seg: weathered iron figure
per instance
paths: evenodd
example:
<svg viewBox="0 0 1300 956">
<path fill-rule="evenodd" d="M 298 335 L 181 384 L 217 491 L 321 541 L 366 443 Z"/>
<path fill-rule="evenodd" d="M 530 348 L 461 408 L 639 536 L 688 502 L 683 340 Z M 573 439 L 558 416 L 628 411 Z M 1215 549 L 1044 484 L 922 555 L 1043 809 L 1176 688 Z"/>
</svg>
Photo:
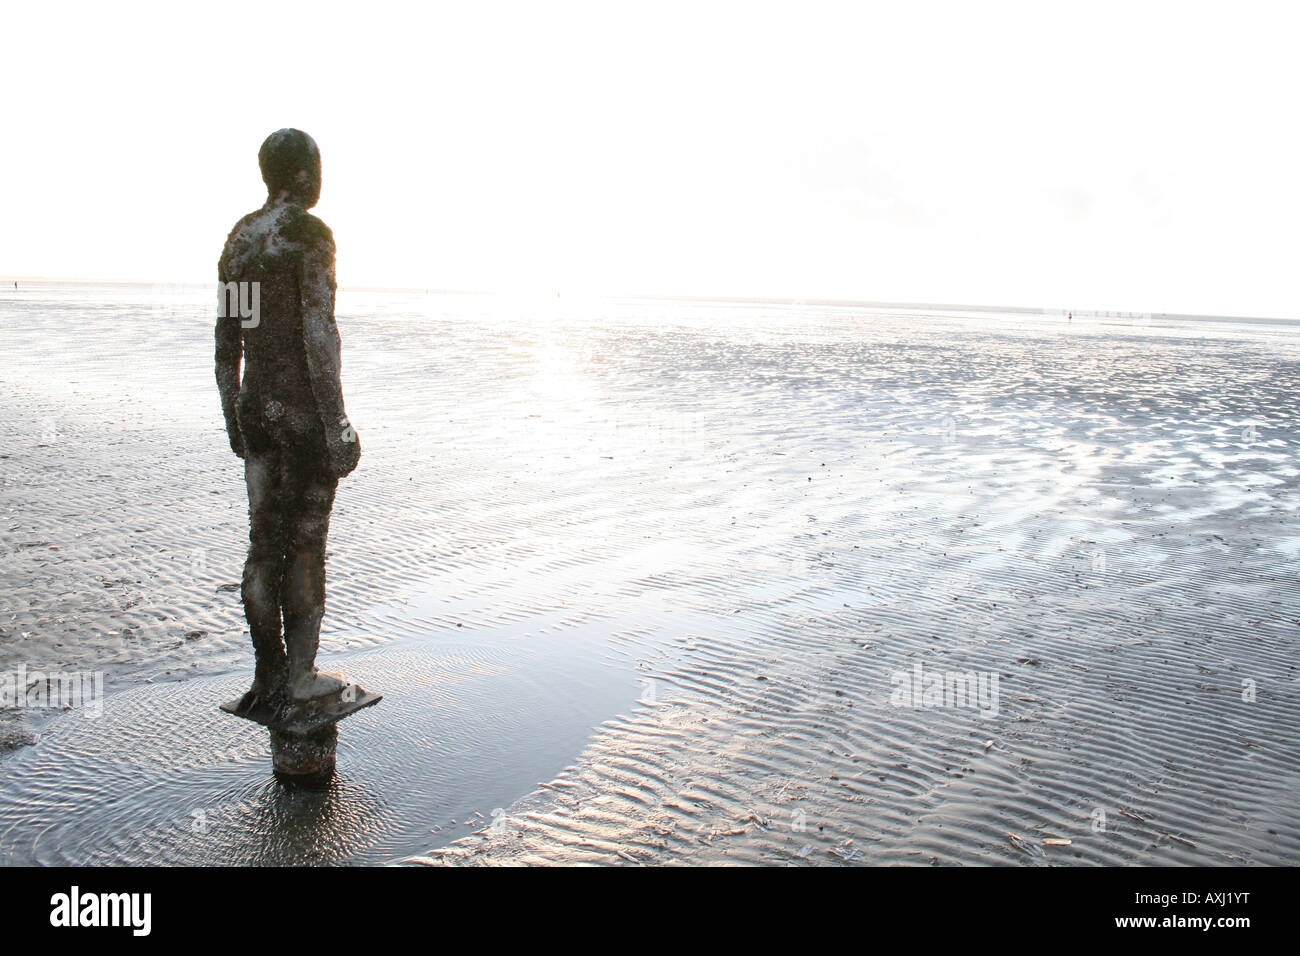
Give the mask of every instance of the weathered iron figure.
<svg viewBox="0 0 1300 956">
<path fill-rule="evenodd" d="M 361 443 L 346 417 L 341 386 L 340 338 L 334 321 L 335 248 L 331 230 L 307 211 L 317 203 L 321 186 L 320 153 L 314 140 L 297 129 L 282 129 L 269 136 L 259 151 L 259 164 L 269 193 L 264 206 L 240 220 L 228 238 L 219 265 L 221 305 L 216 326 L 216 376 L 231 449 L 244 460 L 250 519 L 250 546 L 243 574 L 242 598 L 256 656 L 255 678 L 247 695 L 222 708 L 272 727 L 273 749 L 302 745 L 303 733 L 333 734 L 336 719 L 378 700 L 336 675 L 318 672 L 315 665 L 324 606 L 325 543 L 338 480 L 357 468 Z M 327 762 L 333 767 L 332 737 Z"/>
</svg>

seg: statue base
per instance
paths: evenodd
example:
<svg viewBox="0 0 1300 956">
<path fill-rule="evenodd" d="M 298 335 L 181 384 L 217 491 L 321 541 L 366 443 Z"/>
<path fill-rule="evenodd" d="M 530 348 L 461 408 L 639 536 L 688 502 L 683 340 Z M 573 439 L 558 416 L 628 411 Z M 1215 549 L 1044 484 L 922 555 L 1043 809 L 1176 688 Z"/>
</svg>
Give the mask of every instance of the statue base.
<svg viewBox="0 0 1300 956">
<path fill-rule="evenodd" d="M 220 705 L 221 711 L 267 726 L 270 732 L 272 760 L 275 776 L 283 782 L 310 788 L 320 788 L 327 784 L 335 771 L 338 721 L 382 700 L 382 695 L 368 692 L 355 684 L 348 684 L 341 693 L 297 704 L 288 701 L 281 696 L 264 697 L 251 692 Z"/>
<path fill-rule="evenodd" d="M 331 724 L 306 735 L 296 735 L 272 729 L 270 733 L 272 759 L 275 777 L 282 782 L 312 789 L 322 788 L 327 785 L 335 770 L 338 733 L 335 725 Z"/>
</svg>

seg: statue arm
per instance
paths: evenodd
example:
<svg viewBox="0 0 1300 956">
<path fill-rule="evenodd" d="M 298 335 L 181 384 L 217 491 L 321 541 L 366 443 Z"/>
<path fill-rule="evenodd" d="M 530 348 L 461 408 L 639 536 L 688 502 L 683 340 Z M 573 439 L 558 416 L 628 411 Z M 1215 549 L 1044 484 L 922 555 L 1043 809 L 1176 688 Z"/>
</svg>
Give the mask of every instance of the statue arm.
<svg viewBox="0 0 1300 956">
<path fill-rule="evenodd" d="M 324 428 L 329 468 L 338 478 L 347 475 L 356 467 L 360 456 L 360 442 L 346 415 L 341 386 L 341 342 L 335 321 L 335 248 L 332 238 L 327 234 L 310 245 L 303 255 L 300 288 L 305 353 L 317 410 Z"/>
<path fill-rule="evenodd" d="M 232 450 L 238 457 L 243 458 L 245 453 L 243 442 L 236 415 L 236 401 L 239 393 L 242 356 L 242 342 L 241 321 L 237 311 L 233 316 L 222 316 L 223 309 L 219 309 L 215 332 L 215 372 L 228 436 Z M 219 282 L 224 283 L 228 278 L 224 255 L 219 268 Z"/>
</svg>

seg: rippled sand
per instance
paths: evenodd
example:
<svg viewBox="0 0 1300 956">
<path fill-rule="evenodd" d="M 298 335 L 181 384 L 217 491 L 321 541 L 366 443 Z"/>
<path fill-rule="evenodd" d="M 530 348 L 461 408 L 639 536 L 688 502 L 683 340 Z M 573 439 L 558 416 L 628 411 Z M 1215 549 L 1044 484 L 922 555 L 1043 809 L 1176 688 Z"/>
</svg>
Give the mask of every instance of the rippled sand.
<svg viewBox="0 0 1300 956">
<path fill-rule="evenodd" d="M 340 301 L 346 399 L 364 447 L 360 470 L 341 484 L 332 527 L 324 655 L 376 673 L 393 701 L 342 725 L 342 773 L 330 818 L 358 821 L 345 841 L 270 784 L 260 741 L 212 710 L 252 664 L 236 589 L 247 525 L 240 469 L 222 434 L 205 296 L 163 300 L 144 289 L 35 288 L 1 297 L 0 668 L 104 669 L 112 697 L 101 721 L 9 715 L 10 740 L 41 736 L 6 759 L 0 787 L 0 860 L 184 862 L 211 850 L 192 828 L 194 809 L 240 806 L 216 836 L 231 862 L 514 862 L 1219 864 L 1300 862 L 1297 798 L 1297 422 L 1300 349 L 1293 324 L 1063 322 L 1034 316 L 903 315 L 819 306 L 632 301 L 583 303 L 345 292 Z M 894 691 L 920 669 L 997 678 L 996 714 L 963 702 L 902 706 Z M 170 786 L 144 788 L 160 750 L 180 775 Z"/>
</svg>

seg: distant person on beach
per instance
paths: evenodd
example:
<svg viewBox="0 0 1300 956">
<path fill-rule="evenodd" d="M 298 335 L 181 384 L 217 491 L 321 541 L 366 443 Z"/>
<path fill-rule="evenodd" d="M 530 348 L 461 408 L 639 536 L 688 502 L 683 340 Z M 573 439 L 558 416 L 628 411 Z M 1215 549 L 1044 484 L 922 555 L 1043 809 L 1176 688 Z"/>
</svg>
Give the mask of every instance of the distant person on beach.
<svg viewBox="0 0 1300 956">
<path fill-rule="evenodd" d="M 268 192 L 266 204 L 237 223 L 227 241 L 218 266 L 222 296 L 252 304 L 251 314 L 242 306 L 220 308 L 216 326 L 216 376 L 231 450 L 244 461 L 250 516 L 250 546 L 243 574 L 242 599 L 256 655 L 256 670 L 251 695 L 298 704 L 339 692 L 345 684 L 334 675 L 317 672 L 315 662 L 325 598 L 324 569 L 326 537 L 338 479 L 356 469 L 361 445 L 346 416 L 341 386 L 341 342 L 335 323 L 335 246 L 330 228 L 306 211 L 317 203 L 321 186 L 320 153 L 312 138 L 297 129 L 280 129 L 265 140 L 257 157 Z"/>
</svg>

